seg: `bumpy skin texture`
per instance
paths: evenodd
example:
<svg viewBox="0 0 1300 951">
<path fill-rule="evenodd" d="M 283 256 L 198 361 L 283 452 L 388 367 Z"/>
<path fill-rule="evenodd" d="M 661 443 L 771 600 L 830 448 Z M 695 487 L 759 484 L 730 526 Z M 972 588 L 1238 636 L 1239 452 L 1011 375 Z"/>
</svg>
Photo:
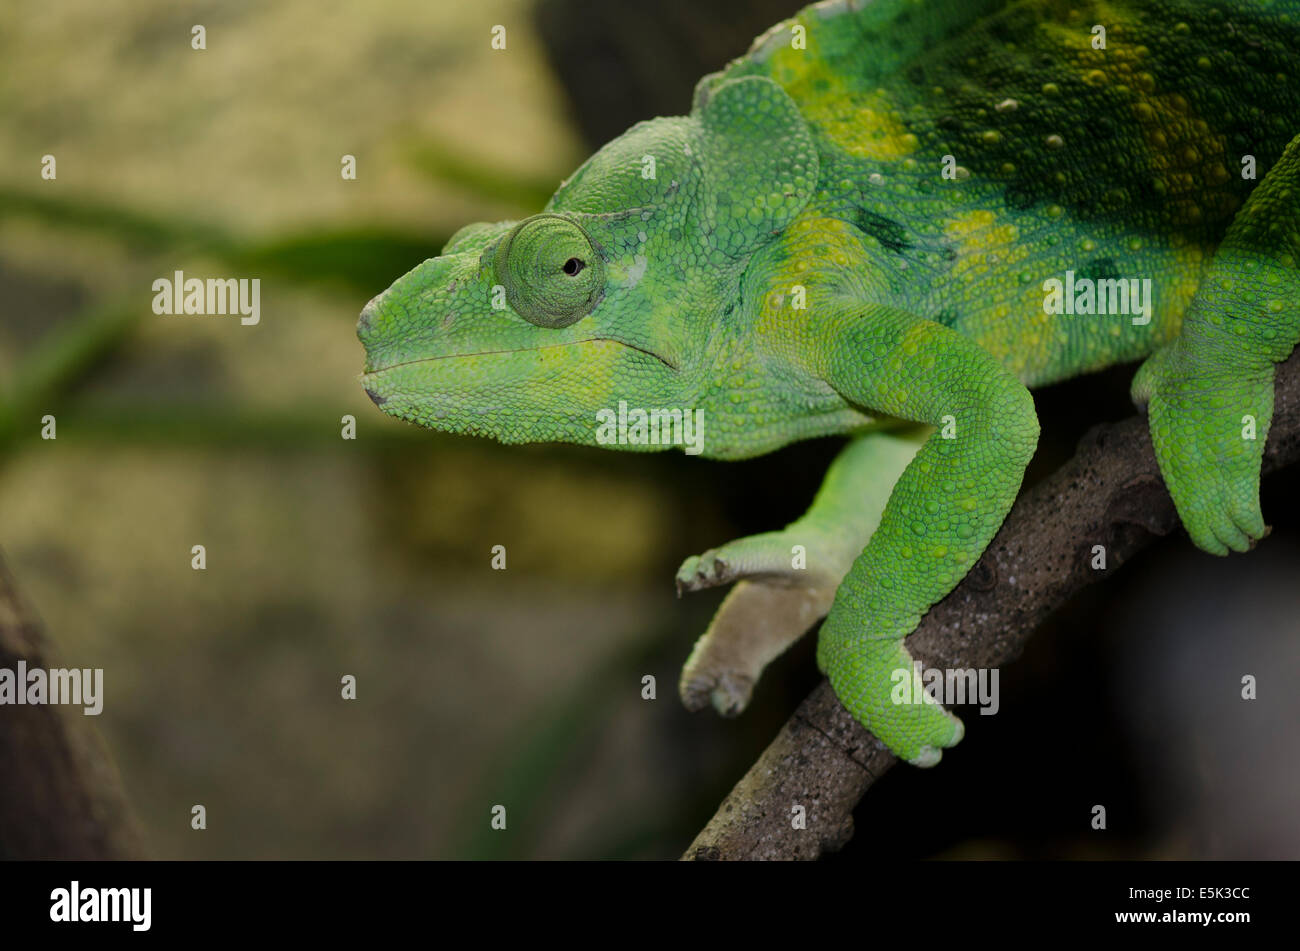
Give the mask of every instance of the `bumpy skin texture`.
<svg viewBox="0 0 1300 951">
<path fill-rule="evenodd" d="M 1039 433 L 1029 387 L 1151 355 L 1134 382 L 1134 399 L 1148 407 L 1160 467 L 1193 541 L 1208 551 L 1245 550 L 1267 531 L 1258 504 L 1259 460 L 1271 416 L 1273 364 L 1289 355 L 1300 330 L 1300 2 L 879 0 L 818 4 L 759 38 L 748 55 L 700 81 L 691 115 L 643 122 L 593 156 L 533 219 L 463 228 L 442 251 L 366 305 L 357 330 L 368 354 L 364 385 L 383 411 L 436 429 L 520 441 L 602 443 L 596 414 L 619 406 L 702 410 L 706 456 L 749 457 L 813 435 L 853 435 L 808 514 L 784 530 L 737 541 L 686 561 L 676 580 L 685 591 L 739 581 L 690 659 L 681 686 L 687 705 L 741 709 L 761 666 L 826 612 L 817 657 L 847 708 L 904 759 L 930 766 L 963 735 L 960 722 L 935 702 L 894 703 L 893 675 L 912 666 L 904 641 L 927 609 L 954 587 L 987 545 L 1012 504 Z M 1151 280 L 1150 317 L 1047 313 L 1045 280 Z M 889 436 L 904 421 L 936 428 Z"/>
</svg>

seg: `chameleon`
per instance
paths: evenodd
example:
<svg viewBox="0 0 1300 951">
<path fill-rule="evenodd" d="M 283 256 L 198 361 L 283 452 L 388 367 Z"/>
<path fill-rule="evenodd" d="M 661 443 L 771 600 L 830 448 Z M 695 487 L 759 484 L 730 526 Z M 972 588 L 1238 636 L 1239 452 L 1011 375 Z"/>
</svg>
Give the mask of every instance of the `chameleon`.
<svg viewBox="0 0 1300 951">
<path fill-rule="evenodd" d="M 688 708 L 740 713 L 766 664 L 820 621 L 816 657 L 843 706 L 901 759 L 931 767 L 964 736 L 963 722 L 916 683 L 918 702 L 898 703 L 899 672 L 915 671 L 905 638 L 974 565 L 1013 505 L 1040 432 L 1031 389 L 1116 364 L 1140 361 L 1131 396 L 1147 417 L 1160 471 L 1192 543 L 1216 555 L 1247 551 L 1268 533 L 1259 502 L 1260 462 L 1272 415 L 1274 369 L 1300 337 L 1300 0 L 1019 0 L 833 0 L 808 7 L 758 38 L 747 53 L 698 82 L 689 115 L 642 121 L 592 155 L 533 217 L 470 225 L 363 307 L 356 329 L 367 358 L 361 384 L 384 413 L 439 431 L 490 437 L 505 443 L 563 442 L 633 451 L 686 448 L 681 422 L 697 421 L 695 450 L 708 459 L 746 459 L 813 436 L 846 438 L 805 514 L 785 528 L 735 540 L 685 560 L 676 577 L 679 593 L 734 584 L 683 668 L 679 692 Z"/>
</svg>

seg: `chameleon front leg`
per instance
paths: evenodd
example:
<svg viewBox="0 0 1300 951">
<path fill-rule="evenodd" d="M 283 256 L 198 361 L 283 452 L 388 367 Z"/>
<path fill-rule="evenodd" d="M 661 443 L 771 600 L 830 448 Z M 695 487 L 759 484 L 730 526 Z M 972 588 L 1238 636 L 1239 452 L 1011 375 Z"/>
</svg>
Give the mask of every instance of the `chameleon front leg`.
<svg viewBox="0 0 1300 951">
<path fill-rule="evenodd" d="M 1260 465 L 1273 411 L 1275 363 L 1285 360 L 1300 338 L 1300 140 L 1298 136 L 1252 193 L 1236 217 L 1186 312 L 1179 337 L 1148 360 L 1134 379 L 1133 398 L 1140 405 L 1146 404 L 1154 448 L 1164 479 L 1190 537 L 1198 547 L 1217 555 L 1246 550 L 1267 532 L 1259 502 Z"/>
<path fill-rule="evenodd" d="M 839 583 L 876 528 L 893 485 L 921 444 L 923 432 L 912 430 L 900 433 L 870 432 L 851 440 L 834 460 L 808 512 L 783 530 L 746 537 L 685 560 L 676 577 L 679 591 L 694 591 L 738 581 L 697 643 L 682 672 L 679 689 L 685 707 L 695 711 L 711 704 L 721 714 L 731 716 L 743 710 L 763 669 L 827 613 Z"/>
<path fill-rule="evenodd" d="M 875 411 L 940 427 L 914 456 L 894 487 L 876 530 L 839 587 L 819 637 L 818 660 L 844 706 L 897 755 L 919 766 L 931 766 L 964 735 L 962 723 L 920 689 L 905 642 L 925 611 L 957 585 L 993 537 L 1013 503 L 1037 441 L 1038 425 L 1030 392 L 1010 372 L 968 338 L 940 325 L 885 307 L 844 307 L 821 318 L 828 341 L 821 374 L 845 399 Z M 894 701 L 896 672 L 911 678 L 913 704 Z"/>
</svg>

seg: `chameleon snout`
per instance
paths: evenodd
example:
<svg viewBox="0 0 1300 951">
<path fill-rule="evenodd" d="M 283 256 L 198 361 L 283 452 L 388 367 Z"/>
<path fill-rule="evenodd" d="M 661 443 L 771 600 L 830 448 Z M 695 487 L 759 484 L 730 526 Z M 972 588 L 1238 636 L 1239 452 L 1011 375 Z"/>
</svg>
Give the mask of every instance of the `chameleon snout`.
<svg viewBox="0 0 1300 951">
<path fill-rule="evenodd" d="M 440 355 L 449 318 L 456 309 L 455 292 L 460 274 L 465 270 L 467 263 L 456 258 L 439 257 L 427 260 L 399 278 L 385 290 L 369 300 L 362 309 L 357 321 L 356 334 L 366 353 L 366 373 L 374 372 L 396 363 Z"/>
<path fill-rule="evenodd" d="M 370 299 L 363 308 L 360 313 L 357 324 L 357 336 L 366 351 L 367 363 L 366 370 L 370 371 L 381 323 L 380 316 L 380 308 L 382 300 L 389 292 L 385 291 Z"/>
<path fill-rule="evenodd" d="M 358 319 L 357 332 L 359 338 L 364 342 L 365 335 L 370 328 L 374 317 L 378 301 L 383 297 L 382 293 L 370 299 L 363 308 Z"/>
</svg>

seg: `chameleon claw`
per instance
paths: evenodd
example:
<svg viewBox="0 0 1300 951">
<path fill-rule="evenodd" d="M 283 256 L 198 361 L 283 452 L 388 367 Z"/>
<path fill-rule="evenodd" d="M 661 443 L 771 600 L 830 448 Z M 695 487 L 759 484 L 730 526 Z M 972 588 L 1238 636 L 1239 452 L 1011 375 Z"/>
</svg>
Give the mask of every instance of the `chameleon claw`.
<svg viewBox="0 0 1300 951">
<path fill-rule="evenodd" d="M 942 749 L 927 745 L 923 747 L 916 757 L 907 761 L 912 765 L 921 768 L 930 768 L 938 764 L 942 758 Z"/>
<path fill-rule="evenodd" d="M 679 569 L 676 576 L 676 584 L 679 596 L 684 591 L 693 592 L 723 585 L 737 579 L 739 575 L 727 560 L 716 548 L 701 555 L 688 557 Z"/>
<path fill-rule="evenodd" d="M 755 683 L 753 678 L 733 670 L 693 670 L 688 667 L 684 672 L 679 692 L 684 706 L 691 712 L 702 710 L 711 705 L 718 714 L 728 718 L 737 716 L 748 706 Z"/>
</svg>

